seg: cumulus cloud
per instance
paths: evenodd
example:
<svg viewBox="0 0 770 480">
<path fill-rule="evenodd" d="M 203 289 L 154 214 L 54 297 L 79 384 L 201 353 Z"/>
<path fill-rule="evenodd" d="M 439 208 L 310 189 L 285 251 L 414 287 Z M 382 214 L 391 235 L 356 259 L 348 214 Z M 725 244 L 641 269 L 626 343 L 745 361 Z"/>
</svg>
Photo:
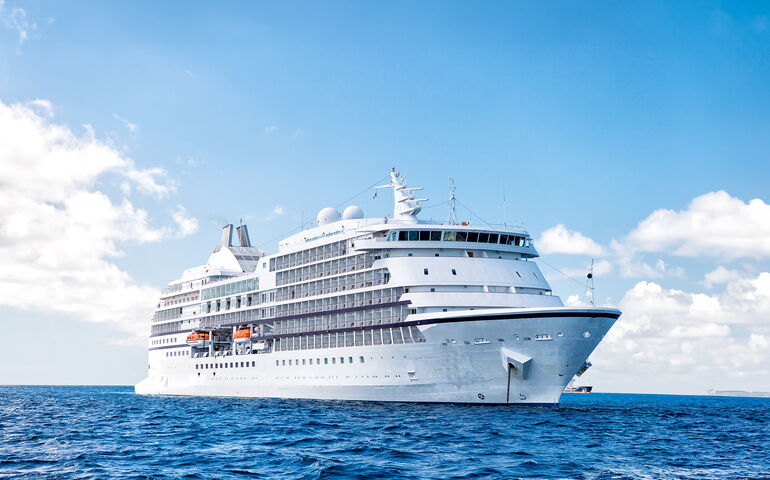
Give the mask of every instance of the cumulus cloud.
<svg viewBox="0 0 770 480">
<path fill-rule="evenodd" d="M 682 256 L 707 256 L 731 259 L 743 257 L 756 258 L 770 258 L 770 206 L 761 199 L 754 199 L 748 202 L 731 196 L 722 190 L 705 194 L 693 199 L 685 210 L 676 211 L 667 209 L 656 210 L 634 228 L 622 242 L 626 248 L 641 252 L 666 252 L 670 254 Z"/>
<path fill-rule="evenodd" d="M 703 386 L 707 385 L 717 389 L 770 389 L 770 350 L 764 347 L 770 339 L 770 273 L 764 272 L 755 277 L 744 277 L 731 283 L 721 292 L 712 295 L 666 288 L 654 282 L 642 281 L 626 292 L 620 304 L 623 315 L 604 340 L 593 356 L 598 367 L 593 374 L 621 391 L 653 391 L 673 393 L 705 393 Z"/>
<path fill-rule="evenodd" d="M 705 274 L 702 283 L 707 288 L 712 288 L 716 285 L 724 284 L 738 280 L 743 276 L 743 273 L 737 270 L 728 269 L 722 266 L 719 266 L 714 270 Z"/>
<path fill-rule="evenodd" d="M 173 191 L 173 186 L 161 169 L 140 169 L 121 152 L 96 139 L 92 129 L 87 128 L 84 134 L 77 134 L 66 126 L 55 123 L 37 108 L 45 104 L 38 101 L 37 105 L 0 103 L 0 188 L 0 281 L 0 305 L 55 314 L 67 314 L 81 320 L 109 323 L 134 335 L 146 335 L 147 321 L 159 293 L 155 288 L 138 282 L 112 262 L 110 258 L 122 255 L 120 244 L 155 242 L 171 237 L 189 235 L 197 229 L 197 221 L 179 206 L 172 215 L 173 224 L 157 227 L 152 225 L 147 211 L 137 207 L 126 197 L 117 200 L 98 188 L 105 177 L 118 176 L 126 186 L 122 191 L 127 194 L 134 185 L 137 190 L 161 198 Z"/>
<path fill-rule="evenodd" d="M 263 133 L 267 135 L 271 135 L 276 133 L 278 129 L 278 127 L 274 125 L 272 125 L 264 127 L 263 132 Z"/>
<path fill-rule="evenodd" d="M 285 209 L 283 205 L 277 205 L 272 209 L 273 214 L 278 215 L 282 215 L 285 213 Z"/>
<path fill-rule="evenodd" d="M 578 255 L 600 256 L 605 254 L 604 248 L 591 239 L 578 232 L 568 230 L 564 225 L 559 224 L 543 232 L 539 240 L 537 240 L 536 245 L 539 251 L 546 254 L 554 254 L 556 253 Z"/>
</svg>

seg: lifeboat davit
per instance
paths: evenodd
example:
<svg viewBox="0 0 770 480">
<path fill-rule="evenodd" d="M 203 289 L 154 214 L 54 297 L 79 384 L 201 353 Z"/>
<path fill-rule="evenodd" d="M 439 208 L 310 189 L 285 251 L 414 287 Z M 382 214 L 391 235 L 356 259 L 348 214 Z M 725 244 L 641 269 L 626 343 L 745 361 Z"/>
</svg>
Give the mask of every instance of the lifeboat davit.
<svg viewBox="0 0 770 480">
<path fill-rule="evenodd" d="M 196 347 L 204 347 L 208 346 L 210 339 L 210 333 L 203 331 L 196 331 L 187 336 L 187 344 Z"/>
<path fill-rule="evenodd" d="M 239 328 L 234 334 L 233 338 L 235 343 L 245 343 L 250 341 L 251 337 L 251 330 L 246 327 L 244 328 Z"/>
</svg>

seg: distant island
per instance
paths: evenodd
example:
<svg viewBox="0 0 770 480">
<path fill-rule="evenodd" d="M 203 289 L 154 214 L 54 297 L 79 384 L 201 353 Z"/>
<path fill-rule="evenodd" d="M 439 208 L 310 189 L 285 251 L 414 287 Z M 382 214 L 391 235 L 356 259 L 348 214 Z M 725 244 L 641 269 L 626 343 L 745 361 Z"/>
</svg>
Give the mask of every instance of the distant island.
<svg viewBox="0 0 770 480">
<path fill-rule="evenodd" d="M 713 389 L 708 391 L 708 395 L 718 396 L 737 397 L 753 397 L 770 398 L 770 392 L 753 392 L 736 390 L 718 391 Z"/>
</svg>

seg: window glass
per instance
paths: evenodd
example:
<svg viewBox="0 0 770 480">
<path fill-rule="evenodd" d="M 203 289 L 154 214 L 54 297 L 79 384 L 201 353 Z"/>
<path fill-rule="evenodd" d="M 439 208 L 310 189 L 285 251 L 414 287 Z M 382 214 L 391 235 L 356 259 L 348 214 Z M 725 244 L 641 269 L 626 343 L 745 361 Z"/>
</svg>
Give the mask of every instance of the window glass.
<svg viewBox="0 0 770 480">
<path fill-rule="evenodd" d="M 506 245 L 508 242 L 508 235 L 502 234 L 501 234 L 499 238 L 499 243 L 502 244 Z"/>
<path fill-rule="evenodd" d="M 478 242 L 478 232 L 468 232 L 467 241 L 470 242 Z"/>
<path fill-rule="evenodd" d="M 481 243 L 488 243 L 489 241 L 489 234 L 487 233 L 479 233 L 478 241 Z"/>
<path fill-rule="evenodd" d="M 452 274 L 453 275 L 457 275 L 456 269 L 452 268 L 451 270 Z"/>
<path fill-rule="evenodd" d="M 464 242 L 467 241 L 467 232 L 458 232 L 460 231 L 456 232 L 456 241 L 460 242 Z"/>
<path fill-rule="evenodd" d="M 491 234 L 490 232 L 488 242 L 491 243 L 498 243 L 498 234 Z"/>
<path fill-rule="evenodd" d="M 446 241 L 455 241 L 456 239 L 456 232 L 452 231 L 445 231 L 443 234 L 443 240 Z"/>
<path fill-rule="evenodd" d="M 419 237 L 419 232 L 417 231 L 408 231 L 408 236 L 407 234 L 408 241 L 417 241 Z"/>
<path fill-rule="evenodd" d="M 419 240 L 422 241 L 429 241 L 430 239 L 430 234 L 431 232 L 427 230 L 421 230 L 423 231 L 419 231 Z"/>
<path fill-rule="evenodd" d="M 402 231 L 398 232 L 398 240 L 401 241 L 406 241 L 407 239 L 407 232 L 405 231 Z"/>
<path fill-rule="evenodd" d="M 441 237 L 442 233 L 441 231 L 430 231 L 430 241 L 441 241 Z"/>
</svg>

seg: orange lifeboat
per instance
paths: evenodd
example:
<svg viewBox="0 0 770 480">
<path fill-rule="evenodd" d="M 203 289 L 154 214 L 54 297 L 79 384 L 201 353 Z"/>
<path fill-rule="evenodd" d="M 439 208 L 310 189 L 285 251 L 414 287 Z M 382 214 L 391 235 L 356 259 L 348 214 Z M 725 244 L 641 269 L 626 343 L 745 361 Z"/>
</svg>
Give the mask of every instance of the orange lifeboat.
<svg viewBox="0 0 770 480">
<path fill-rule="evenodd" d="M 187 343 L 192 346 L 199 347 L 204 347 L 208 345 L 210 338 L 210 333 L 203 331 L 195 331 L 187 336 Z"/>
<path fill-rule="evenodd" d="M 247 327 L 240 327 L 234 334 L 233 338 L 235 343 L 245 343 L 250 341 L 251 335 L 251 330 Z"/>
</svg>

